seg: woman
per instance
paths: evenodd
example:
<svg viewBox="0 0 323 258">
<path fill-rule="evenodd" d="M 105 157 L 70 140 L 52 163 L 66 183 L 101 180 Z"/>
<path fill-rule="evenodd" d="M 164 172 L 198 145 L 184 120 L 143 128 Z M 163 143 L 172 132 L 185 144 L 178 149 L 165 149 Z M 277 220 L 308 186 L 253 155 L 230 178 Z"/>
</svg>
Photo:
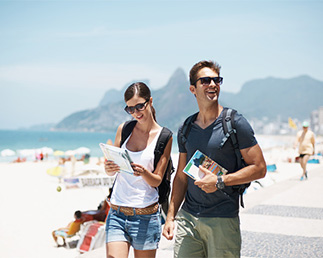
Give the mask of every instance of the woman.
<svg viewBox="0 0 323 258">
<path fill-rule="evenodd" d="M 127 105 L 124 110 L 130 114 L 137 122 L 132 132 L 122 145 L 120 146 L 122 128 L 123 124 L 118 127 L 115 139 L 115 146 L 127 149 L 133 162 L 134 175 L 123 173 L 119 173 L 116 178 L 111 198 L 111 208 L 106 223 L 106 247 L 107 257 L 128 257 L 130 245 L 134 248 L 134 253 L 135 257 L 155 257 L 161 234 L 161 225 L 158 201 L 158 194 L 157 189 L 163 178 L 170 155 L 172 143 L 172 137 L 168 142 L 164 152 L 154 169 L 154 151 L 156 143 L 162 128 L 156 121 L 150 90 L 143 82 L 131 84 L 124 93 L 124 98 Z M 119 171 L 119 167 L 112 161 L 105 161 L 105 167 L 106 173 L 111 176 Z"/>
</svg>

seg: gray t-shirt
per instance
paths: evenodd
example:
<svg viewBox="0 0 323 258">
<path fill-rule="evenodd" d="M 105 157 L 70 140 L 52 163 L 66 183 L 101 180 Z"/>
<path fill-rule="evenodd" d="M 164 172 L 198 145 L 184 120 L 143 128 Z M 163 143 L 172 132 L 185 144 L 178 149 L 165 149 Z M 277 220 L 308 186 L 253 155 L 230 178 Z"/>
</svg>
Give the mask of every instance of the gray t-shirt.
<svg viewBox="0 0 323 258">
<path fill-rule="evenodd" d="M 204 129 L 201 128 L 193 122 L 186 143 L 183 144 L 180 136 L 181 126 L 178 132 L 178 144 L 180 153 L 187 153 L 187 163 L 191 157 L 192 157 L 196 150 L 199 150 L 232 173 L 238 170 L 236 156 L 230 139 L 228 139 L 222 148 L 220 146 L 221 142 L 224 137 L 224 132 L 222 124 L 222 112 L 220 115 L 211 125 Z M 199 217 L 234 217 L 238 216 L 239 208 L 239 194 L 232 187 L 226 186 L 224 190 L 225 194 L 219 190 L 213 193 L 206 193 L 194 184 L 194 180 L 188 177 L 188 186 L 184 203 L 182 208 L 193 215 Z M 239 149 L 243 149 L 251 147 L 257 144 L 253 130 L 247 120 L 237 112 L 234 119 L 235 123 L 236 134 L 239 145 Z"/>
</svg>

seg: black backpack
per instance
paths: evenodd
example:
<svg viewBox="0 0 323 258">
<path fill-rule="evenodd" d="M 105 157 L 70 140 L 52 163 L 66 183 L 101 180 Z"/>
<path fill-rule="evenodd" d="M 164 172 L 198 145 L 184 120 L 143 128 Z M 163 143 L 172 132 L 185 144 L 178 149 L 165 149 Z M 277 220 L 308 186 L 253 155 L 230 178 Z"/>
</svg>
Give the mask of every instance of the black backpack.
<svg viewBox="0 0 323 258">
<path fill-rule="evenodd" d="M 162 214 L 164 218 L 168 211 L 169 201 L 168 203 L 171 186 L 171 175 L 174 171 L 173 163 L 171 157 L 170 158 L 167 165 L 166 170 L 161 183 L 158 187 L 159 198 L 158 202 L 161 204 L 164 214 Z M 158 139 L 156 145 L 154 152 L 154 169 L 157 165 L 157 164 L 164 152 L 164 150 L 169 140 L 173 133 L 167 128 L 163 127 Z M 125 122 L 122 131 L 120 145 L 121 146 L 132 132 L 137 122 L 136 120 L 132 120 Z M 110 192 L 110 196 L 111 198 L 112 189 Z M 113 189 L 114 184 L 111 188 Z"/>
<path fill-rule="evenodd" d="M 246 166 L 246 165 L 240 152 L 239 145 L 236 135 L 235 123 L 234 122 L 234 117 L 237 112 L 236 110 L 229 108 L 224 108 L 222 118 L 222 124 L 225 135 L 221 142 L 220 147 L 222 148 L 229 138 L 231 140 L 231 144 L 233 145 L 236 157 L 238 168 L 240 169 Z M 185 144 L 193 122 L 196 120 L 198 113 L 195 114 L 187 118 L 184 123 L 182 128 L 180 137 L 183 144 Z M 250 183 L 239 185 L 233 186 L 231 187 L 239 193 L 240 197 L 241 206 L 244 207 L 243 198 L 243 194 L 246 189 L 250 186 Z"/>
</svg>

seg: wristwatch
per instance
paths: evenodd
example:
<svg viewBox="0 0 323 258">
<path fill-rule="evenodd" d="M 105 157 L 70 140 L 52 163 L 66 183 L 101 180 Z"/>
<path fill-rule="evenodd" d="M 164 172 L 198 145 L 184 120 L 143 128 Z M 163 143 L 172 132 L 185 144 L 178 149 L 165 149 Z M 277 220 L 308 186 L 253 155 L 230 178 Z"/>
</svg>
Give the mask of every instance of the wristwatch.
<svg viewBox="0 0 323 258">
<path fill-rule="evenodd" d="M 225 184 L 224 184 L 222 176 L 217 176 L 217 181 L 216 185 L 217 189 L 221 190 L 225 188 Z"/>
</svg>

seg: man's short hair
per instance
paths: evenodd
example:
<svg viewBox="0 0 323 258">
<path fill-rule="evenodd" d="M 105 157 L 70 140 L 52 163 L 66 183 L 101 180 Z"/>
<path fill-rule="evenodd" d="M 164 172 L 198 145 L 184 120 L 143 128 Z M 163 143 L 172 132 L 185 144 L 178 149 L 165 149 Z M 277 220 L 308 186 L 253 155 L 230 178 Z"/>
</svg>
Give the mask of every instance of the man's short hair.
<svg viewBox="0 0 323 258">
<path fill-rule="evenodd" d="M 77 210 L 77 212 L 76 210 L 74 214 L 77 219 L 80 219 L 82 216 L 82 212 L 79 210 Z"/>
<path fill-rule="evenodd" d="M 218 74 L 219 77 L 220 75 L 220 71 L 221 67 L 217 62 L 213 61 L 205 61 L 205 60 L 197 63 L 191 68 L 189 76 L 190 78 L 190 85 L 195 85 L 196 82 L 198 78 L 197 77 L 198 72 L 202 69 L 206 67 L 209 68 Z"/>
</svg>

